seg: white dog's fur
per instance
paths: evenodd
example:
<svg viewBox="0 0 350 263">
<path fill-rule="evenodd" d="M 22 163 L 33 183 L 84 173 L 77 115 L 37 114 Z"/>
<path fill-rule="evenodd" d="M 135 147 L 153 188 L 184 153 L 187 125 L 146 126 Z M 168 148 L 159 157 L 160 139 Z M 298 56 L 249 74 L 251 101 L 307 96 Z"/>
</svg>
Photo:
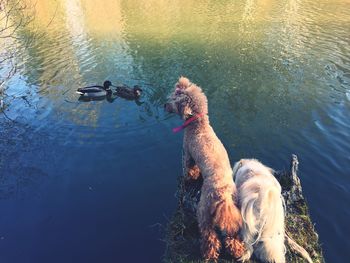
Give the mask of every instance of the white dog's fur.
<svg viewBox="0 0 350 263">
<path fill-rule="evenodd" d="M 273 170 L 265 166 L 255 159 L 243 159 L 236 163 L 233 170 L 234 178 L 238 191 L 238 196 L 243 222 L 242 237 L 247 249 L 245 253 L 239 260 L 244 261 L 249 259 L 253 252 L 257 258 L 264 262 L 285 263 L 284 228 L 284 202 L 281 193 L 281 187 L 279 183 L 272 174 Z"/>
</svg>

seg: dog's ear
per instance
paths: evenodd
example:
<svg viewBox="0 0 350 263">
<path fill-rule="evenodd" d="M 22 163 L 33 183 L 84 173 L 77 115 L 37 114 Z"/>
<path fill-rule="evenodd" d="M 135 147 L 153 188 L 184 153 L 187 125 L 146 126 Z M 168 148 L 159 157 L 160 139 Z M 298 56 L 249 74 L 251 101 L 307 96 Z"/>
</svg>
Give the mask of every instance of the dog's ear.
<svg viewBox="0 0 350 263">
<path fill-rule="evenodd" d="M 193 116 L 193 114 L 192 110 L 188 104 L 186 104 L 183 108 L 183 114 L 182 112 L 183 117 L 185 120 Z"/>
<path fill-rule="evenodd" d="M 191 83 L 188 78 L 182 76 L 182 78 L 181 76 L 175 86 L 176 91 L 185 90 L 190 86 L 191 86 Z"/>
</svg>

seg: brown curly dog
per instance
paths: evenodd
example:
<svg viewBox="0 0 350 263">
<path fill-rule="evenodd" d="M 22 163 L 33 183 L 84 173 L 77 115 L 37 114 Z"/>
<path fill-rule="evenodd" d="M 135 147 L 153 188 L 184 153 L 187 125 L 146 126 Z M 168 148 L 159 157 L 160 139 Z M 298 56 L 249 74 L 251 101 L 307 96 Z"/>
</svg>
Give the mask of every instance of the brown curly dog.
<svg viewBox="0 0 350 263">
<path fill-rule="evenodd" d="M 186 176 L 196 179 L 202 174 L 203 180 L 203 185 L 201 191 L 201 195 L 197 210 L 197 215 L 201 237 L 201 246 L 202 254 L 205 260 L 217 260 L 221 247 L 221 242 L 218 234 L 216 230 L 219 230 L 224 237 L 224 243 L 227 250 L 233 257 L 237 258 L 243 255 L 244 249 L 243 243 L 238 238 L 238 232 L 242 225 L 242 219 L 241 214 L 236 205 L 236 188 L 232 176 L 233 174 L 228 155 L 223 145 L 210 125 L 208 115 L 207 99 L 201 88 L 190 82 L 186 77 L 181 77 L 175 86 L 175 90 L 165 105 L 165 110 L 171 113 L 175 113 L 181 116 L 185 121 L 184 125 L 177 130 L 184 129 L 184 138 L 183 143 L 185 171 Z"/>
</svg>

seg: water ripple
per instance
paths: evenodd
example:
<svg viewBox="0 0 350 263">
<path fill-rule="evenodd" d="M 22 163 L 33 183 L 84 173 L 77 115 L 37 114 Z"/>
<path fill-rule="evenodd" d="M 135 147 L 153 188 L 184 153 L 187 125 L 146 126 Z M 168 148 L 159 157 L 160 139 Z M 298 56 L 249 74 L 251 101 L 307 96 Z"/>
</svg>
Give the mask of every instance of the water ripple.
<svg viewBox="0 0 350 263">
<path fill-rule="evenodd" d="M 181 146 L 181 135 L 175 136 L 170 132 L 172 127 L 180 124 L 182 120 L 164 115 L 162 106 L 179 75 L 186 75 L 201 86 L 208 96 L 210 116 L 215 130 L 234 158 L 252 156 L 277 166 L 291 153 L 296 152 L 300 156 L 302 168 L 302 180 L 313 217 L 317 225 L 327 258 L 334 262 L 342 262 L 333 259 L 343 253 L 350 257 L 344 242 L 349 237 L 340 230 L 347 228 L 347 210 L 350 199 L 349 161 L 350 99 L 350 10 L 348 1 L 312 0 L 253 1 L 152 1 L 118 1 L 110 0 L 99 3 L 92 1 L 54 1 L 58 14 L 49 26 L 48 7 L 53 1 L 37 1 L 45 11 L 38 9 L 36 29 L 29 28 L 20 33 L 23 40 L 37 32 L 41 36 L 30 41 L 18 41 L 18 72 L 8 85 L 8 116 L 27 125 L 37 134 L 45 134 L 42 144 L 49 141 L 61 146 L 64 151 L 55 153 L 65 160 L 69 157 L 80 162 L 88 150 L 93 158 L 97 156 L 102 160 L 110 160 L 110 169 L 120 171 L 121 167 L 135 167 L 134 158 L 147 165 L 157 159 L 156 167 L 148 173 L 158 176 L 160 166 L 175 178 L 175 171 L 181 164 L 168 170 L 169 159 L 167 155 L 170 149 L 177 153 Z M 102 83 L 106 78 L 115 83 L 124 83 L 130 86 L 141 85 L 144 91 L 139 104 L 119 98 L 111 103 L 104 101 L 80 102 L 75 92 L 78 87 Z M 76 168 L 68 160 L 63 163 L 66 167 L 65 173 Z M 85 164 L 88 171 L 96 169 L 93 164 Z M 36 161 L 34 154 L 25 161 Z M 139 165 L 138 175 L 145 171 Z M 41 143 L 31 142 L 34 148 Z"/>
</svg>

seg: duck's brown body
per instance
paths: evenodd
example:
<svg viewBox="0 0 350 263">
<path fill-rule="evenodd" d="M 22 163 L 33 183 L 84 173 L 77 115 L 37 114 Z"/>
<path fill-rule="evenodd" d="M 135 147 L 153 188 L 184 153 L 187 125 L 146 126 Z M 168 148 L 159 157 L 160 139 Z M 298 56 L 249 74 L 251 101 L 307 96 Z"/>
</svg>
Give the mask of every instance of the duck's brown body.
<svg viewBox="0 0 350 263">
<path fill-rule="evenodd" d="M 124 86 L 118 86 L 116 87 L 116 91 L 114 94 L 125 99 L 132 100 L 136 100 L 140 98 L 142 90 L 139 86 L 136 85 L 132 88 L 131 88 L 126 85 L 122 85 Z"/>
</svg>

